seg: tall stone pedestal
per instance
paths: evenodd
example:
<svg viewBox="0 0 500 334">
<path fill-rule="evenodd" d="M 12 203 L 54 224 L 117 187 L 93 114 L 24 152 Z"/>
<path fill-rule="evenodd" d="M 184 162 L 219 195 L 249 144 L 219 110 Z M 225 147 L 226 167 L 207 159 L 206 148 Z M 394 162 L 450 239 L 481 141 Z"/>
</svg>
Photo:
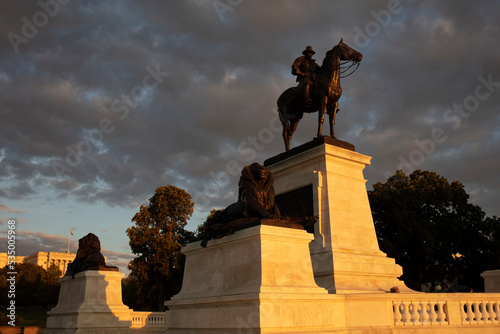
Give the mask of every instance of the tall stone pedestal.
<svg viewBox="0 0 500 334">
<path fill-rule="evenodd" d="M 181 292 L 165 303 L 170 308 L 166 313 L 167 333 L 175 334 L 198 333 L 309 333 L 326 332 L 345 326 L 344 305 L 341 301 L 335 302 L 326 290 L 317 286 L 314 279 L 309 252 L 309 244 L 314 236 L 302 230 L 262 225 L 239 231 L 233 235 L 209 241 L 207 248 L 202 248 L 199 242 L 188 245 L 181 250 L 186 256 L 185 273 Z"/>
<path fill-rule="evenodd" d="M 105 334 L 110 333 L 128 333 L 131 322 L 132 311 L 122 303 L 121 279 L 125 276 L 117 271 L 98 271 L 88 270 L 77 274 L 73 277 L 65 276 L 60 279 L 61 286 L 58 303 L 48 314 L 46 334 L 95 333 Z"/>
<path fill-rule="evenodd" d="M 370 163 L 371 157 L 360 154 L 352 150 L 342 148 L 322 142 L 314 146 L 309 143 L 306 149 L 298 149 L 268 160 L 265 164 L 274 175 L 274 187 L 278 198 L 286 197 L 285 204 L 298 199 L 311 207 L 303 207 L 304 213 L 319 215 L 319 222 L 315 226 L 315 238 L 310 247 L 315 278 L 318 285 L 325 288 L 331 293 L 388 292 L 392 286 L 398 286 L 401 292 L 410 291 L 398 277 L 402 275 L 402 268 L 396 264 L 394 259 L 389 258 L 379 249 L 362 170 Z M 300 202 L 292 207 L 301 206 Z"/>
</svg>

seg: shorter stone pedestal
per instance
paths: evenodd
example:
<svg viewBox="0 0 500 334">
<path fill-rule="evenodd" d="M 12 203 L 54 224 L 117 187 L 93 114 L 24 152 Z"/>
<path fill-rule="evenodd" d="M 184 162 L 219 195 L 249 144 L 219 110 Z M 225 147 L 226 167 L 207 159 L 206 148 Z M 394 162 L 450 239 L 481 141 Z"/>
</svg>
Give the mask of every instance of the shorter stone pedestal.
<svg viewBox="0 0 500 334">
<path fill-rule="evenodd" d="M 485 292 L 488 293 L 496 292 L 500 292 L 500 268 L 496 268 L 492 270 L 488 270 L 482 273 L 481 272 L 481 277 L 483 277 L 484 281 Z"/>
<path fill-rule="evenodd" d="M 124 275 L 116 271 L 98 271 L 88 270 L 71 276 L 65 276 L 60 279 L 61 287 L 57 306 L 48 312 L 47 327 L 46 334 L 71 333 L 127 333 L 131 324 L 132 311 L 122 303 L 121 280 Z"/>
<path fill-rule="evenodd" d="M 189 244 L 181 250 L 187 256 L 182 291 L 165 304 L 170 308 L 166 313 L 167 332 L 172 334 L 189 333 L 312 333 L 328 331 L 345 326 L 345 320 L 342 301 L 335 302 L 325 289 L 318 287 L 315 283 L 309 251 L 309 244 L 314 236 L 302 230 L 264 225 L 260 225 L 237 232 L 233 235 L 210 241 L 205 249 L 200 246 L 200 242 Z"/>
</svg>

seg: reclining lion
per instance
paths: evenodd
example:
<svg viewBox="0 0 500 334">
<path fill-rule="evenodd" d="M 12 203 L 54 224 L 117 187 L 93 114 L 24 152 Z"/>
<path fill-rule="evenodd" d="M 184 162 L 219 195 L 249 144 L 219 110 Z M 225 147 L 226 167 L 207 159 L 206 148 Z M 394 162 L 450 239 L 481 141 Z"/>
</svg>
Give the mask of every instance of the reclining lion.
<svg viewBox="0 0 500 334">
<path fill-rule="evenodd" d="M 262 218 L 268 218 L 275 219 L 281 217 L 279 210 L 274 202 L 275 194 L 273 185 L 274 179 L 272 173 L 266 168 L 258 163 L 254 163 L 243 168 L 238 185 L 238 200 L 223 210 L 216 211 L 211 217 L 207 219 L 205 230 L 201 237 L 203 239 L 202 246 L 205 247 L 209 239 L 221 237 L 232 233 L 237 229 L 241 228 L 240 224 L 231 224 L 232 222 L 245 218 L 255 218 L 254 220 Z M 242 223 L 250 221 L 246 219 Z"/>
</svg>

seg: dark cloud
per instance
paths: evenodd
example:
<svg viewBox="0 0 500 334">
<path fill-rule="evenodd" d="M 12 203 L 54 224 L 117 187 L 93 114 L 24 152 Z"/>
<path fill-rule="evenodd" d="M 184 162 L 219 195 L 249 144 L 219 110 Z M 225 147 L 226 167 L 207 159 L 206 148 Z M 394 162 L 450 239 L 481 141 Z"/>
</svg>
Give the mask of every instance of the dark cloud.
<svg viewBox="0 0 500 334">
<path fill-rule="evenodd" d="M 66 237 L 55 235 L 51 235 L 43 232 L 21 231 L 16 231 L 16 255 L 26 256 L 40 251 L 45 252 L 66 252 L 68 248 L 68 238 Z M 7 242 L 6 233 L 2 232 L 3 237 L 0 237 L 0 244 L 3 249 L 6 249 Z M 73 251 L 78 249 L 78 241 L 72 240 L 71 241 L 70 249 Z"/>
<path fill-rule="evenodd" d="M 492 92 L 466 117 L 446 113 L 457 104 L 464 104 L 469 96 L 474 96 L 481 79 L 500 82 L 497 36 L 500 24 L 495 15 L 499 10 L 497 1 L 483 1 L 480 5 L 465 1 L 445 2 L 401 1 L 392 9 L 389 1 L 350 2 L 306 1 L 243 1 L 225 13 L 217 12 L 211 1 L 147 2 L 119 2 L 75 1 L 59 6 L 57 13 L 26 43 L 19 44 L 17 54 L 8 37 L 10 32 L 22 36 L 24 17 L 30 20 L 43 9 L 34 1 L 2 2 L 0 6 L 0 72 L 1 98 L 0 153 L 1 197 L 7 199 L 30 199 L 49 191 L 61 199 L 126 207 L 144 203 L 159 186 L 171 184 L 186 188 L 201 208 L 223 207 L 232 201 L 238 177 L 227 168 L 234 160 L 240 167 L 284 151 L 279 129 L 265 145 L 258 139 L 265 129 L 271 129 L 276 115 L 276 99 L 283 90 L 296 84 L 289 67 L 306 45 L 313 45 L 318 60 L 343 37 L 345 42 L 363 53 L 363 62 L 355 74 L 343 80 L 343 89 L 337 126 L 337 136 L 355 144 L 358 152 L 373 156 L 372 166 L 364 172 L 369 185 L 384 179 L 417 155 L 423 144 L 432 140 L 433 130 L 441 129 L 446 137 L 410 167 L 436 171 L 451 180 L 460 179 L 473 194 L 472 199 L 490 214 L 500 215 L 495 201 L 500 191 L 500 178 L 496 171 L 498 164 L 500 86 L 491 86 Z M 292 144 L 297 145 L 314 137 L 316 115 L 305 115 Z"/>
</svg>

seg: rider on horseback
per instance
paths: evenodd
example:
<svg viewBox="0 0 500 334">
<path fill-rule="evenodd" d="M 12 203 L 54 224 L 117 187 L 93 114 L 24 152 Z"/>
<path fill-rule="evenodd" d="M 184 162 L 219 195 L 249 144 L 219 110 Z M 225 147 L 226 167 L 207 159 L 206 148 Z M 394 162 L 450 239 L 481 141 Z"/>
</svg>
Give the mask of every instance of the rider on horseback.
<svg viewBox="0 0 500 334">
<path fill-rule="evenodd" d="M 312 57 L 315 53 L 311 46 L 307 46 L 305 50 L 301 53 L 304 55 L 296 59 L 292 65 L 292 74 L 297 76 L 297 80 L 301 89 L 304 99 L 306 108 L 311 104 L 310 91 L 310 86 L 314 83 L 316 75 L 319 71 L 320 67 Z"/>
</svg>

